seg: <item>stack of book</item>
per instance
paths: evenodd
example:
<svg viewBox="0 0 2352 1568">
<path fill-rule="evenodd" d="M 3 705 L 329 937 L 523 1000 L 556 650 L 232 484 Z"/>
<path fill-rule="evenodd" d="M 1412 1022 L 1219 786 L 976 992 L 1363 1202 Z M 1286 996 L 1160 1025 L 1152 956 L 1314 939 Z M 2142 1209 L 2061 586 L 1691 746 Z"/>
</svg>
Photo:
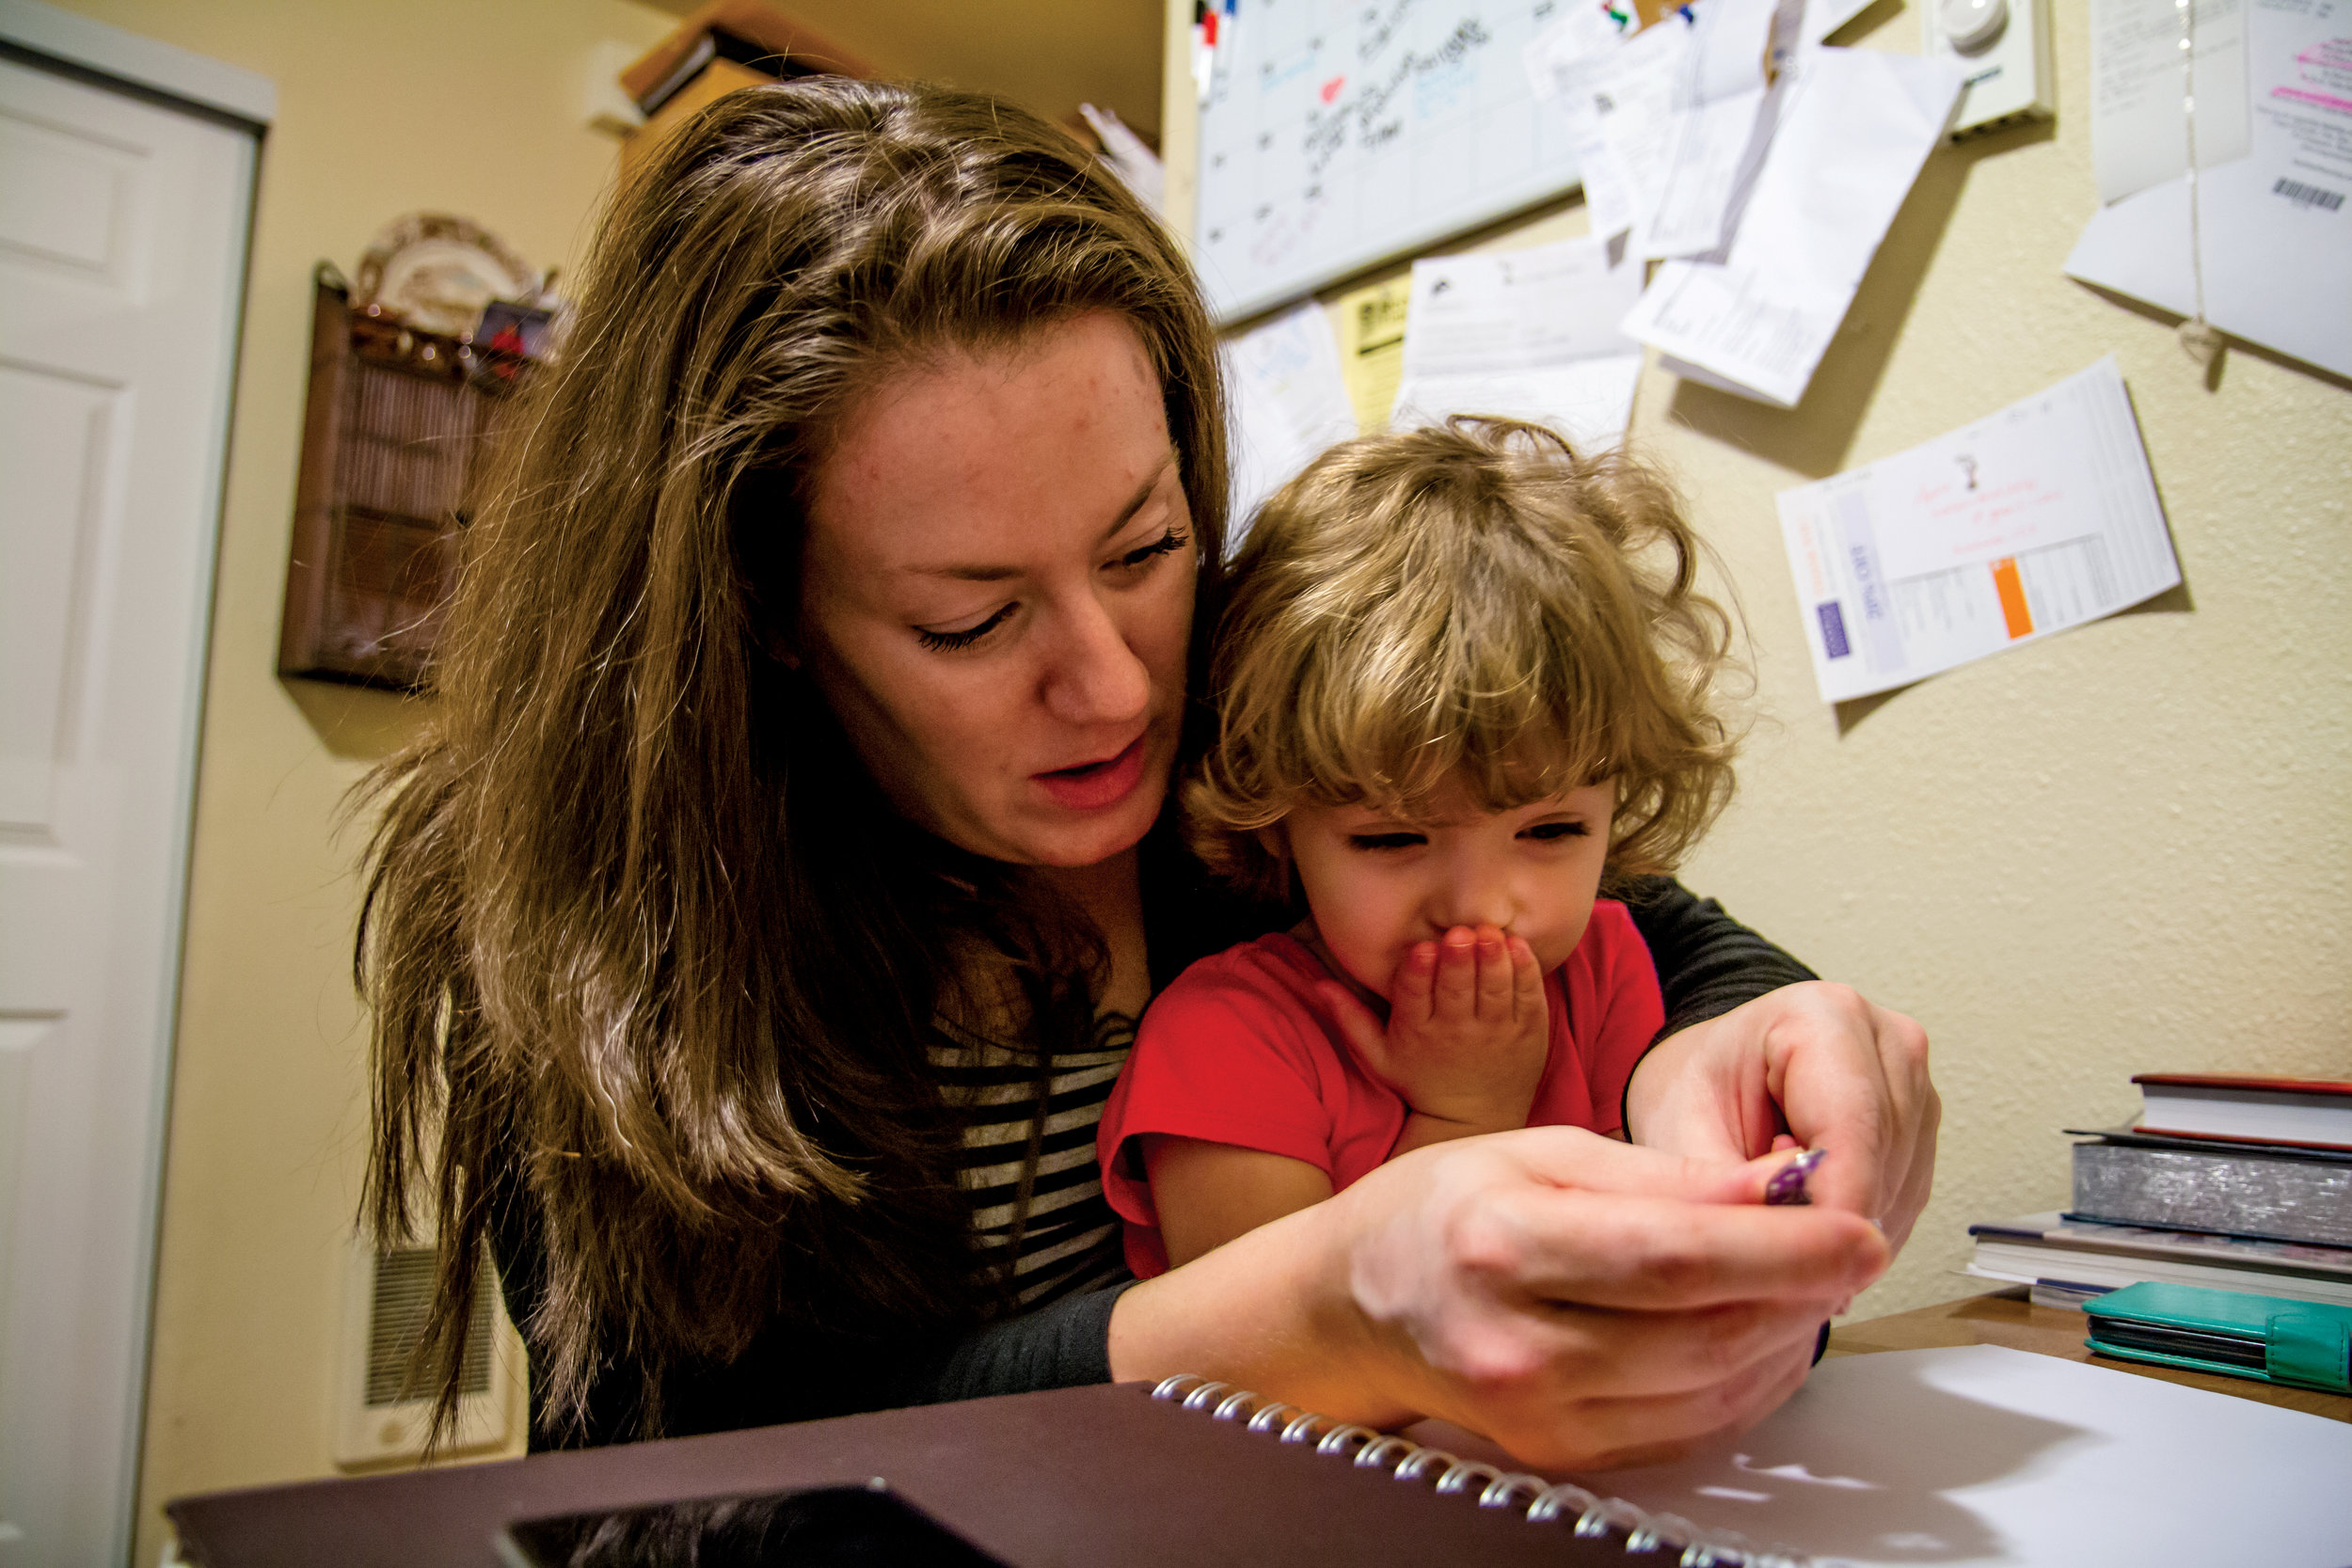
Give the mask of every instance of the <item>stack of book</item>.
<svg viewBox="0 0 2352 1568">
<path fill-rule="evenodd" d="M 1976 1241 L 1971 1275 L 2029 1285 L 2039 1304 L 2078 1307 L 2087 1299 L 2136 1282 L 2157 1281 L 2352 1306 L 2352 1083 L 2206 1075 L 2145 1074 L 2135 1078 L 2143 1095 L 2144 1114 L 2131 1126 L 2088 1134 L 2074 1146 L 2071 1208 L 1969 1228 Z"/>
</svg>

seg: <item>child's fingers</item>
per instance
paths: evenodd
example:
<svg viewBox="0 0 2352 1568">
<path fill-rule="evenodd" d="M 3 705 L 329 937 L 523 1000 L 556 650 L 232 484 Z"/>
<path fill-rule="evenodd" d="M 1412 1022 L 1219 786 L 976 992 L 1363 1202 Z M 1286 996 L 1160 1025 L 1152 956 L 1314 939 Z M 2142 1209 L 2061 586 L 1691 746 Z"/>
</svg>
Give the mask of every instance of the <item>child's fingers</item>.
<svg viewBox="0 0 2352 1568">
<path fill-rule="evenodd" d="M 1467 927 L 1457 927 L 1447 931 L 1438 944 L 1438 958 L 1433 987 L 1432 1018 L 1446 1022 L 1468 1022 L 1476 1012 L 1477 936 Z"/>
<path fill-rule="evenodd" d="M 1530 944 L 1522 938 L 1512 936 L 1507 942 L 1512 986 L 1512 1016 L 1520 1020 L 1545 1017 L 1547 1012 L 1542 974 Z"/>
<path fill-rule="evenodd" d="M 1476 928 L 1477 977 L 1476 1013 L 1483 1020 L 1503 1022 L 1514 1018 L 1515 976 L 1513 958 L 1501 928 L 1488 925 Z"/>
<path fill-rule="evenodd" d="M 1439 963 L 1439 950 L 1436 942 L 1416 942 L 1399 960 L 1391 982 L 1391 1019 L 1412 1024 L 1425 1023 L 1431 1016 L 1434 986 Z"/>
</svg>

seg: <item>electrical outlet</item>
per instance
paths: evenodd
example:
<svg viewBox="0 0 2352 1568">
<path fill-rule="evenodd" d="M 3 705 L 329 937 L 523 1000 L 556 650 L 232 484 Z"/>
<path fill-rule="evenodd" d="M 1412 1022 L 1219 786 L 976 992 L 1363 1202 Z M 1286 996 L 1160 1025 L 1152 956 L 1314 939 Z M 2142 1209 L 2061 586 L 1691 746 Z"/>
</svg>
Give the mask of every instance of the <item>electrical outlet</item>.
<svg viewBox="0 0 2352 1568">
<path fill-rule="evenodd" d="M 2055 116 L 2049 0 L 1922 0 L 1925 54 L 1949 58 L 1963 72 L 1964 87 L 1948 135 L 1956 141 L 2027 121 Z"/>
</svg>

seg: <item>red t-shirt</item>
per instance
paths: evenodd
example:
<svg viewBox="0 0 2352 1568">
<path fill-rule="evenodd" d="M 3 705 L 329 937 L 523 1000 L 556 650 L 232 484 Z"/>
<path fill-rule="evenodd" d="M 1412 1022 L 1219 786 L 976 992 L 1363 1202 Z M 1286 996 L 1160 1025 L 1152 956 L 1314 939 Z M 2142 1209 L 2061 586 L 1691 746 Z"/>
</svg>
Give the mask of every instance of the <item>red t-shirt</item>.
<svg viewBox="0 0 2352 1568">
<path fill-rule="evenodd" d="M 1101 1119 L 1097 1142 L 1105 1196 L 1124 1220 L 1127 1264 L 1139 1278 L 1164 1273 L 1168 1263 L 1139 1152 L 1125 1146 L 1141 1134 L 1168 1133 L 1285 1155 L 1325 1170 L 1339 1192 L 1387 1160 L 1410 1113 L 1402 1097 L 1361 1067 L 1315 986 L 1331 973 L 1295 938 L 1276 933 L 1192 964 L 1152 1004 Z M 1527 1123 L 1617 1132 L 1626 1081 L 1664 1023 L 1661 994 L 1647 947 L 1621 902 L 1597 900 L 1583 938 L 1563 965 L 1544 979 L 1549 1008 L 1549 1054 Z"/>
</svg>

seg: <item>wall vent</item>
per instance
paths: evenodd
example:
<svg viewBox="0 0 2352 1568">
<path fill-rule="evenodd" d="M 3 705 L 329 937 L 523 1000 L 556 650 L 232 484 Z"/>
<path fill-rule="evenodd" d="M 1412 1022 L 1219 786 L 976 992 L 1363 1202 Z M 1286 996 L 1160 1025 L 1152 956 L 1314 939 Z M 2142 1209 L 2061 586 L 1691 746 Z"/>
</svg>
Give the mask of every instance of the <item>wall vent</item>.
<svg viewBox="0 0 2352 1568">
<path fill-rule="evenodd" d="M 379 1250 L 355 1239 L 345 1285 L 343 1339 L 337 1386 L 335 1461 L 344 1467 L 373 1467 L 421 1457 L 432 1405 L 431 1389 L 411 1379 L 411 1357 L 421 1338 L 434 1286 L 437 1254 L 430 1243 Z M 469 1329 L 457 1424 L 443 1451 L 454 1454 L 508 1447 L 515 1441 L 524 1401 L 524 1357 L 500 1306 L 495 1275 L 485 1258 Z"/>
</svg>

